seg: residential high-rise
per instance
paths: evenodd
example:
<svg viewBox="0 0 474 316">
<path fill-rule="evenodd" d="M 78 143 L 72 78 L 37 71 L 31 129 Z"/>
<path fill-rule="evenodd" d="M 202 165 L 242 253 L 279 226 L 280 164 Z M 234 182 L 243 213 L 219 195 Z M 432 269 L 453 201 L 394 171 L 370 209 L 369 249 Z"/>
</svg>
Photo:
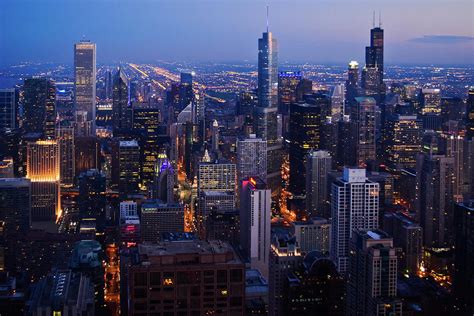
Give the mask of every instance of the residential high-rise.
<svg viewBox="0 0 474 316">
<path fill-rule="evenodd" d="M 332 168 L 332 158 L 328 151 L 317 151 L 311 150 L 308 154 L 306 165 L 306 207 L 311 216 L 316 216 L 329 218 L 329 196 L 328 191 L 329 186 L 328 179 L 328 175 Z"/>
<path fill-rule="evenodd" d="M 31 197 L 31 184 L 30 180 L 23 178 L 2 178 L 0 181 L 0 219 L 4 231 L 3 234 L 8 236 L 9 233 L 13 233 L 19 231 L 23 233 L 30 229 Z"/>
<path fill-rule="evenodd" d="M 454 179 L 455 172 L 454 163 L 454 158 L 437 154 L 420 153 L 417 158 L 417 165 L 416 172 L 417 178 L 415 207 L 417 216 L 417 220 L 423 228 L 424 246 L 428 248 L 448 248 L 453 246 L 454 242 L 453 229 Z"/>
<path fill-rule="evenodd" d="M 270 252 L 271 220 L 271 191 L 267 188 L 265 183 L 260 178 L 253 177 L 242 180 L 242 187 L 240 209 L 240 217 L 241 245 L 245 253 L 250 260 L 251 269 L 258 269 L 264 277 L 268 279 L 269 275 L 269 256 Z"/>
<path fill-rule="evenodd" d="M 155 242 L 160 241 L 162 233 L 167 233 L 184 232 L 184 210 L 183 205 L 177 204 L 167 204 L 157 200 L 145 200 L 141 207 L 141 223 L 140 221 L 142 241 Z"/>
<path fill-rule="evenodd" d="M 469 200 L 465 202 L 456 204 L 454 208 L 455 238 L 455 267 L 453 287 L 455 296 L 458 301 L 457 305 L 461 306 L 461 311 L 466 314 L 472 314 L 474 311 L 474 299 L 472 295 L 474 288 L 474 200 Z"/>
<path fill-rule="evenodd" d="M 31 182 L 31 222 L 53 222 L 61 215 L 60 198 L 60 168 L 59 147 L 57 141 L 51 140 L 40 140 L 42 141 L 30 142 L 27 146 L 27 177 Z"/>
<path fill-rule="evenodd" d="M 140 174 L 140 148 L 136 140 L 132 140 L 130 141 L 120 141 L 119 146 L 119 152 L 118 156 L 119 162 L 119 193 L 122 195 L 135 194 L 139 192 Z"/>
<path fill-rule="evenodd" d="M 416 115 L 412 116 L 400 115 L 393 115 L 387 122 L 385 145 L 387 157 L 387 161 L 390 166 L 399 170 L 407 168 L 414 168 L 416 165 L 416 156 L 421 151 L 422 141 L 422 135 L 423 131 L 422 122 Z"/>
<path fill-rule="evenodd" d="M 269 286 L 269 310 L 268 314 L 271 316 L 280 316 L 284 315 L 285 308 L 284 304 L 285 300 L 285 282 L 289 273 L 299 267 L 304 259 L 294 238 L 290 238 L 286 236 L 279 237 L 275 235 L 272 239 L 270 251 Z"/>
<path fill-rule="evenodd" d="M 319 149 L 320 143 L 321 105 L 305 103 L 295 103 L 290 106 L 290 143 L 289 148 L 290 176 L 289 191 L 298 196 L 305 194 L 306 168 L 307 155 L 310 151 Z"/>
<path fill-rule="evenodd" d="M 379 225 L 379 184 L 368 180 L 365 169 L 356 169 L 344 168 L 343 177 L 336 179 L 332 184 L 331 193 L 331 214 L 332 220 L 331 243 L 331 258 L 336 264 L 340 273 L 345 274 L 348 270 L 349 242 L 353 235 L 354 229 L 377 229 Z"/>
<path fill-rule="evenodd" d="M 86 121 L 91 123 L 86 124 L 90 127 L 90 134 L 85 134 L 84 136 L 95 136 L 96 104 L 96 44 L 86 40 L 82 40 L 74 45 L 74 54 L 75 98 L 76 111 L 80 112 L 87 113 L 87 117 Z"/>
<path fill-rule="evenodd" d="M 0 89 L 0 131 L 3 132 L 10 130 L 16 129 L 18 126 L 17 118 L 18 114 L 18 97 L 15 89 Z"/>
<path fill-rule="evenodd" d="M 351 239 L 350 247 L 347 300 L 348 304 L 347 310 L 350 315 L 366 315 L 370 316 L 383 315 L 389 315 L 402 316 L 402 301 L 396 298 L 397 292 L 397 259 L 396 250 L 393 245 L 393 240 L 385 232 L 378 230 L 355 230 Z"/>
<path fill-rule="evenodd" d="M 122 314 L 135 315 L 141 313 L 167 313 L 193 315 L 204 315 L 214 313 L 218 310 L 225 315 L 244 315 L 245 279 L 245 266 L 229 244 L 221 241 L 214 241 L 188 240 L 186 241 L 176 241 L 160 242 L 156 244 L 141 244 L 131 251 L 129 257 L 121 256 L 120 260 L 121 268 L 121 279 L 125 281 L 120 285 L 122 301 Z"/>
<path fill-rule="evenodd" d="M 345 114 L 350 114 L 350 110 L 351 106 L 355 104 L 355 98 L 359 96 L 359 65 L 357 61 L 351 61 L 348 65 L 348 77 L 346 81 L 345 86 L 346 91 L 345 98 L 346 104 L 348 105 L 345 109 Z"/>
<path fill-rule="evenodd" d="M 307 254 L 313 251 L 317 251 L 323 254 L 328 254 L 330 249 L 330 235 L 331 225 L 328 219 L 318 217 L 314 217 L 309 220 L 302 222 L 293 222 L 291 228 L 293 235 L 294 235 L 302 253 Z"/>
<path fill-rule="evenodd" d="M 24 80 L 24 95 L 23 108 L 24 112 L 23 127 L 25 133 L 41 133 L 44 137 L 53 139 L 55 136 L 55 102 L 56 88 L 54 82 L 41 78 L 32 78 Z"/>
<path fill-rule="evenodd" d="M 237 141 L 237 179 L 239 187 L 243 178 L 255 176 L 266 182 L 267 174 L 267 142 L 260 138 L 256 138 L 256 134 L 250 134 L 248 138 Z"/>
<path fill-rule="evenodd" d="M 129 104 L 129 84 L 128 79 L 123 70 L 120 67 L 114 76 L 113 83 L 113 90 L 112 121 L 114 135 L 117 136 L 116 134 L 127 133 L 132 127 L 132 110 Z"/>
<path fill-rule="evenodd" d="M 370 97 L 356 97 L 356 104 L 352 107 L 351 120 L 353 124 L 354 139 L 356 148 L 356 161 L 358 166 L 365 166 L 368 162 L 376 160 L 376 102 L 374 98 Z"/>
<path fill-rule="evenodd" d="M 71 186 L 74 184 L 75 170 L 75 148 L 74 129 L 73 127 L 59 126 L 56 131 L 56 139 L 59 145 L 60 167 L 60 173 L 61 185 L 66 186 Z"/>
<path fill-rule="evenodd" d="M 471 86 L 468 92 L 468 96 L 466 112 L 466 125 L 467 129 L 466 138 L 469 140 L 473 138 L 474 138 L 474 86 Z"/>
<path fill-rule="evenodd" d="M 220 142 L 219 135 L 219 125 L 217 120 L 215 120 L 212 122 L 211 131 L 211 148 L 214 153 L 218 153 L 219 151 L 219 140 Z"/>
</svg>

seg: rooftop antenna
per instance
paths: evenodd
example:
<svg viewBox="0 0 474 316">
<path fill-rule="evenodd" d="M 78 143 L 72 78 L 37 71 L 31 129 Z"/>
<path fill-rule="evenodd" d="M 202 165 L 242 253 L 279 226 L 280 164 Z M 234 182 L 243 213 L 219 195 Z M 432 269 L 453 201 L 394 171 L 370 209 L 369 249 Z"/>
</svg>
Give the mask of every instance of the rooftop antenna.
<svg viewBox="0 0 474 316">
<path fill-rule="evenodd" d="M 267 34 L 269 31 L 269 5 L 267 5 L 266 8 L 266 24 Z"/>
<path fill-rule="evenodd" d="M 376 14 L 374 9 L 373 14 L 373 28 L 375 28 L 375 14 Z"/>
<path fill-rule="evenodd" d="M 380 9 L 379 11 L 379 28 L 383 27 L 382 26 L 381 11 Z"/>
</svg>

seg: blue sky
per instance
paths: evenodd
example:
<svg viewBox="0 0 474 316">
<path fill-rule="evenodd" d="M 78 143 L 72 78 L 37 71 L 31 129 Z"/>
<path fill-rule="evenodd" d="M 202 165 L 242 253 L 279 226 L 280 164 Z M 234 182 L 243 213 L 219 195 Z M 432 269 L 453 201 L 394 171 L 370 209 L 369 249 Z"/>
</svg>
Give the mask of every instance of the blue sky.
<svg viewBox="0 0 474 316">
<path fill-rule="evenodd" d="M 266 3 L 270 3 L 270 27 L 279 43 L 281 61 L 305 61 L 319 63 L 344 63 L 352 59 L 363 61 L 364 47 L 368 44 L 373 10 L 381 11 L 383 27 L 385 31 L 386 62 L 390 64 L 474 64 L 474 1 L 469 0 L 242 0 L 24 0 L 0 0 L 0 64 L 5 65 L 25 61 L 47 61 L 72 63 L 73 44 L 84 36 L 98 44 L 97 62 L 124 61 L 144 62 L 156 60 L 223 61 L 257 60 L 257 39 L 265 28 Z"/>
</svg>

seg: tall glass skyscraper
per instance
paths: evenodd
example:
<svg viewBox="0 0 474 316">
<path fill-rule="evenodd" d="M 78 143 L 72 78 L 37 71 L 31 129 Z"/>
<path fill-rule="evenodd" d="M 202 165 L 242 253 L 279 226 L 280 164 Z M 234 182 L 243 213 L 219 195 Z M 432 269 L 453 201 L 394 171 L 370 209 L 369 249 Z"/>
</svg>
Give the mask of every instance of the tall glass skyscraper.
<svg viewBox="0 0 474 316">
<path fill-rule="evenodd" d="M 75 98 L 76 112 L 87 113 L 87 124 L 90 129 L 87 133 L 95 134 L 96 96 L 96 44 L 86 40 L 82 40 L 74 45 L 74 62 L 75 84 Z"/>
</svg>

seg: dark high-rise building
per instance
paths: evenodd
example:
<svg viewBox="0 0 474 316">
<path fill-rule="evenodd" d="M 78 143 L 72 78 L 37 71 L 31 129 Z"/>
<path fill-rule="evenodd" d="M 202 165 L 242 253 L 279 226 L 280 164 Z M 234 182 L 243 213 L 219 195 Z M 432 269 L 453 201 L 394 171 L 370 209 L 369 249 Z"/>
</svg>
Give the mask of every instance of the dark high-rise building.
<svg viewBox="0 0 474 316">
<path fill-rule="evenodd" d="M 321 106 L 319 104 L 299 103 L 295 103 L 290 106 L 290 147 L 289 151 L 290 171 L 290 179 L 289 190 L 295 195 L 305 195 L 306 167 L 306 162 L 307 156 L 310 151 L 319 149 L 320 143 Z"/>
<path fill-rule="evenodd" d="M 472 294 L 474 290 L 474 199 L 466 202 L 456 204 L 454 208 L 455 238 L 455 269 L 453 287 L 456 298 L 460 307 L 461 311 L 467 315 L 474 313 L 474 299 Z"/>
<path fill-rule="evenodd" d="M 345 86 L 346 90 L 345 99 L 347 105 L 348 105 L 345 109 L 345 114 L 350 114 L 350 107 L 355 104 L 355 98 L 359 96 L 359 65 L 357 61 L 351 61 L 348 66 L 348 77 Z"/>
<path fill-rule="evenodd" d="M 371 97 L 356 97 L 356 104 L 352 107 L 351 120 L 353 124 L 354 138 L 356 149 L 356 162 L 359 166 L 363 166 L 371 161 L 375 161 L 376 157 L 376 100 Z"/>
<path fill-rule="evenodd" d="M 3 132 L 10 130 L 16 129 L 18 126 L 17 118 L 18 114 L 18 97 L 15 89 L 0 89 L 0 131 Z"/>
<path fill-rule="evenodd" d="M 114 134 L 126 133 L 129 132 L 132 127 L 132 111 L 129 105 L 129 85 L 127 76 L 120 67 L 114 76 L 113 85 L 113 105 L 112 112 L 113 130 Z"/>
<path fill-rule="evenodd" d="M 273 36 L 271 32 L 267 29 L 267 30 L 258 41 L 258 106 L 264 108 L 277 108 L 278 84 L 278 57 L 277 40 Z"/>
<path fill-rule="evenodd" d="M 328 196 L 329 186 L 328 175 L 331 170 L 332 158 L 328 151 L 315 151 L 311 150 L 308 154 L 306 165 L 306 207 L 311 216 L 317 216 L 327 218 L 329 218 L 329 205 Z"/>
<path fill-rule="evenodd" d="M 256 107 L 258 103 L 257 99 L 257 95 L 252 91 L 244 91 L 239 94 L 237 101 L 236 110 L 238 115 L 242 115 L 249 119 L 253 116 Z"/>
<path fill-rule="evenodd" d="M 350 246 L 349 259 L 348 290 L 347 292 L 348 310 L 349 315 L 365 315 L 369 316 L 382 315 L 391 315 L 402 316 L 402 301 L 396 298 L 397 292 L 397 259 L 396 250 L 393 246 L 393 240 L 385 232 L 378 230 L 355 230 L 352 235 Z"/>
<path fill-rule="evenodd" d="M 74 73 L 75 79 L 74 83 L 75 91 L 75 97 L 76 111 L 81 112 L 86 115 L 86 125 L 89 130 L 79 134 L 86 136 L 95 136 L 96 104 L 96 44 L 89 41 L 82 40 L 74 45 Z"/>
<path fill-rule="evenodd" d="M 337 167 L 352 166 L 356 165 L 356 144 L 354 139 L 355 135 L 353 132 L 353 125 L 350 119 L 350 115 L 344 115 L 342 119 L 337 124 L 336 154 L 336 163 Z"/>
<path fill-rule="evenodd" d="M 105 219 L 106 203 L 106 198 L 105 194 L 106 190 L 106 178 L 104 174 L 96 169 L 91 169 L 80 174 L 78 178 L 79 195 L 77 199 L 77 203 L 79 210 L 79 214 L 81 218 L 95 218 L 99 228 Z"/>
<path fill-rule="evenodd" d="M 54 83 L 49 80 L 41 78 L 31 78 L 24 81 L 24 101 L 23 105 L 24 115 L 23 128 L 26 133 L 41 133 L 44 137 L 55 138 L 55 102 L 56 88 Z"/>
<path fill-rule="evenodd" d="M 302 79 L 302 75 L 300 71 L 280 71 L 278 77 L 278 109 L 280 113 L 289 114 L 289 105 L 298 101 L 297 89 Z"/>
<path fill-rule="evenodd" d="M 133 253 L 129 257 L 121 256 L 121 279 L 126 280 L 121 287 L 121 297 L 125 298 L 122 303 L 123 314 L 133 315 L 150 312 L 163 314 L 169 312 L 177 314 L 196 315 L 203 315 L 214 313 L 218 310 L 224 315 L 244 315 L 245 267 L 229 244 L 221 241 L 212 241 L 188 240 L 180 241 L 161 242 L 157 244 L 140 245 L 135 249 L 129 250 Z"/>
<path fill-rule="evenodd" d="M 290 272 L 285 281 L 285 287 L 284 296 L 285 300 L 284 307 L 284 315 L 290 315 L 294 314 L 309 315 L 344 315 L 345 305 L 345 280 L 338 272 L 334 263 L 318 251 L 314 251 L 307 254 L 303 261 L 302 267 Z"/>
<path fill-rule="evenodd" d="M 184 209 L 183 205 L 175 203 L 173 204 L 167 204 L 157 200 L 145 200 L 141 208 L 141 237 L 143 241 L 150 242 L 156 242 L 160 240 L 163 233 L 175 233 L 184 232 Z"/>
<path fill-rule="evenodd" d="M 66 186 L 71 186 L 74 184 L 75 170 L 75 150 L 74 131 L 74 127 L 59 126 L 56 131 L 56 138 L 58 142 L 59 146 L 60 166 L 60 173 L 61 185 Z"/>
<path fill-rule="evenodd" d="M 8 236 L 8 233 L 17 231 L 26 232 L 30 227 L 31 199 L 31 184 L 30 180 L 23 178 L 4 178 L 0 180 L 0 220 L 2 223 L 3 234 Z"/>
<path fill-rule="evenodd" d="M 384 67 L 384 32 L 380 25 L 371 29 L 370 34 L 370 46 L 366 47 L 366 67 L 378 68 L 378 69 L 383 75 Z"/>
<path fill-rule="evenodd" d="M 120 141 L 119 146 L 119 151 L 118 155 L 119 163 L 119 193 L 122 195 L 135 194 L 139 192 L 140 174 L 140 146 L 136 140 L 132 140 L 130 141 Z"/>
<path fill-rule="evenodd" d="M 453 221 L 454 189 L 455 177 L 454 158 L 443 155 L 420 153 L 417 158 L 417 168 L 416 172 L 417 178 L 416 193 L 416 205 L 417 219 L 423 229 L 424 242 L 423 245 L 428 248 L 448 248 L 453 246 Z"/>
<path fill-rule="evenodd" d="M 469 88 L 467 104 L 466 113 L 466 123 L 467 131 L 466 136 L 468 140 L 474 138 L 474 86 L 473 86 Z"/>
</svg>

